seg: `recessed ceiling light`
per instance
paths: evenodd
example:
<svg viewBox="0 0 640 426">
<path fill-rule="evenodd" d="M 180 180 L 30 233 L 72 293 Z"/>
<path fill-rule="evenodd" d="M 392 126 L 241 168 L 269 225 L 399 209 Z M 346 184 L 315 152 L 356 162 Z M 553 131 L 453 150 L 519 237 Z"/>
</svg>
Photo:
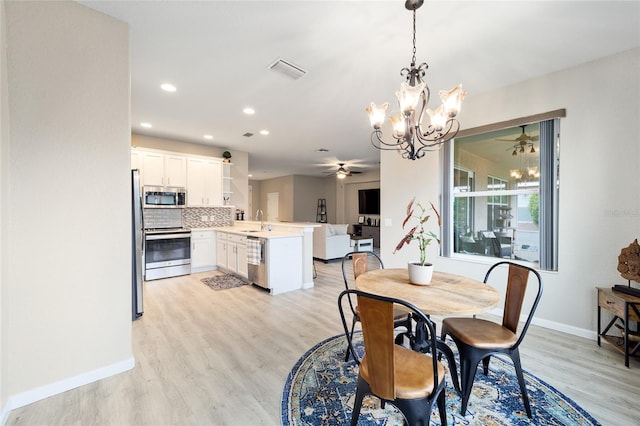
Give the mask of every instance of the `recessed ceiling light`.
<svg viewBox="0 0 640 426">
<path fill-rule="evenodd" d="M 248 177 L 253 177 L 253 175 L 252 174 L 248 174 Z"/>
<path fill-rule="evenodd" d="M 260 130 L 260 134 L 263 135 L 268 135 L 270 132 L 267 130 Z"/>
<path fill-rule="evenodd" d="M 207 140 L 213 139 L 213 136 L 208 134 L 207 134 L 203 135 L 204 140 L 205 139 L 209 139 Z"/>
<path fill-rule="evenodd" d="M 140 126 L 144 127 L 145 128 L 150 128 L 153 126 L 149 123 L 147 122 L 143 122 L 139 124 L 141 125 Z"/>
<path fill-rule="evenodd" d="M 169 83 L 165 83 L 160 86 L 161 87 L 163 91 L 164 90 L 168 92 L 174 92 L 177 90 L 175 86 Z"/>
<path fill-rule="evenodd" d="M 252 115 L 255 114 L 255 110 L 253 108 L 247 107 L 243 109 L 243 112 L 248 115 Z"/>
</svg>

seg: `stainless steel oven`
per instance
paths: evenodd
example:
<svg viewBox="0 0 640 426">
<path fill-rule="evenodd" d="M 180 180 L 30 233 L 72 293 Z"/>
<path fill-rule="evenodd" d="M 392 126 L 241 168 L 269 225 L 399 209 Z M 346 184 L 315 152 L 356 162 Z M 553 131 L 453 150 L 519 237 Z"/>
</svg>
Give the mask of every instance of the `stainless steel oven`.
<svg viewBox="0 0 640 426">
<path fill-rule="evenodd" d="M 182 229 L 147 229 L 145 232 L 145 281 L 190 274 L 191 270 L 191 231 Z"/>
</svg>

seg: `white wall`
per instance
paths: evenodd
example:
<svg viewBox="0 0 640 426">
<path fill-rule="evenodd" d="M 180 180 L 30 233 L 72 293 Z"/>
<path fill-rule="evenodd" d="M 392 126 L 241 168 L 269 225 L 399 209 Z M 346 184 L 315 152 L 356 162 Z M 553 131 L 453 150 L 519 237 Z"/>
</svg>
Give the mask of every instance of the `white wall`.
<svg viewBox="0 0 640 426">
<path fill-rule="evenodd" d="M 128 29 L 125 24 L 72 2 L 11 2 L 6 1 L 2 27 L 7 29 L 8 77 L 8 111 L 2 110 L 2 297 L 0 306 L 2 310 L 2 402 L 12 408 L 133 367 L 131 340 L 131 267 L 129 73 Z M 9 134 L 4 130 L 7 120 L 10 125 Z"/>
<path fill-rule="evenodd" d="M 8 292 L 7 277 L 8 270 L 5 266 L 6 260 L 3 254 L 7 252 L 8 243 L 7 232 L 7 221 L 3 220 L 7 217 L 9 205 L 7 197 L 8 177 L 9 164 L 8 159 L 9 135 L 8 118 L 8 95 L 6 44 L 5 5 L 3 0 L 0 4 L 0 131 L 0 414 L 0 424 L 5 424 L 8 413 L 6 376 L 7 368 L 6 340 L 8 335 L 7 330 L 7 309 L 4 309 L 4 301 L 7 300 L 6 293 Z"/>
<path fill-rule="evenodd" d="M 539 323 L 576 334 L 593 337 L 597 328 L 596 286 L 608 287 L 623 281 L 616 269 L 619 251 L 640 236 L 640 193 L 639 188 L 640 160 L 640 48 L 485 94 L 470 93 L 463 106 L 461 117 L 463 128 L 469 128 L 566 107 L 567 117 L 561 120 L 560 198 L 559 237 L 559 272 L 542 272 L 545 288 L 536 318 Z M 393 152 L 382 153 L 382 217 L 393 220 L 393 226 L 381 228 L 383 245 L 382 254 L 386 266 L 402 266 L 418 254 L 405 249 L 393 256 L 394 243 L 401 238 L 400 222 L 404 216 L 406 204 L 412 197 L 439 202 L 441 169 L 437 152 L 415 162 L 403 160 Z M 482 279 L 488 266 L 486 262 L 437 258 L 434 262 L 437 269 Z"/>
</svg>

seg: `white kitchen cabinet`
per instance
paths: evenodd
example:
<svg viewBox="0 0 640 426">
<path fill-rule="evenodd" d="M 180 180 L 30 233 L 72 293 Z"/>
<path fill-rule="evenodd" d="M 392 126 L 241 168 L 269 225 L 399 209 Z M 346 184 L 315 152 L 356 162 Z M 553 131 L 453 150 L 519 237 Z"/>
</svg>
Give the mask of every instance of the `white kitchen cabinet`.
<svg viewBox="0 0 640 426">
<path fill-rule="evenodd" d="M 165 155 L 164 164 L 164 169 L 166 186 L 181 187 L 186 187 L 187 183 L 187 166 L 186 157 L 178 155 Z"/>
<path fill-rule="evenodd" d="M 228 261 L 227 250 L 228 252 L 227 239 L 227 233 L 221 232 L 217 232 L 216 237 L 216 259 L 217 259 L 216 263 L 219 269 L 227 270 Z"/>
<path fill-rule="evenodd" d="M 187 163 L 187 184 L 188 206 L 195 207 L 223 206 L 222 183 L 222 165 L 221 161 L 202 158 L 190 157 Z"/>
<path fill-rule="evenodd" d="M 185 156 L 152 152 L 142 152 L 142 167 L 144 185 L 151 186 L 164 186 L 185 187 L 187 173 L 186 160 Z"/>
<path fill-rule="evenodd" d="M 144 185 L 151 186 L 164 186 L 164 155 L 159 153 L 143 152 L 142 159 L 142 172 Z"/>
<path fill-rule="evenodd" d="M 217 260 L 216 251 L 216 242 L 215 231 L 192 231 L 191 240 L 191 268 L 192 272 L 201 272 L 215 269 Z"/>
<path fill-rule="evenodd" d="M 143 162 L 142 157 L 142 153 L 136 150 L 132 150 L 131 153 L 131 168 L 132 170 L 136 169 L 140 170 L 142 168 Z"/>
<path fill-rule="evenodd" d="M 248 272 L 247 253 L 246 238 L 243 244 L 237 243 L 237 271 L 238 275 L 244 278 L 248 278 Z"/>
<path fill-rule="evenodd" d="M 247 252 L 246 243 L 246 238 L 247 237 L 233 234 L 227 234 L 227 270 L 244 278 L 248 278 Z"/>
</svg>

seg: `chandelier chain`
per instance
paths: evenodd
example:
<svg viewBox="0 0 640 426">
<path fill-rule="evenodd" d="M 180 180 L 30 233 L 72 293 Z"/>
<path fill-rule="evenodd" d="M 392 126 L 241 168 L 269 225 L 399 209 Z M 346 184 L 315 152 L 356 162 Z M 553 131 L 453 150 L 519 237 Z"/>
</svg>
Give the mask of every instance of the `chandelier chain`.
<svg viewBox="0 0 640 426">
<path fill-rule="evenodd" d="M 412 54 L 413 52 L 411 67 L 415 66 L 416 60 L 416 11 L 414 8 L 413 13 L 413 49 Z"/>
</svg>

